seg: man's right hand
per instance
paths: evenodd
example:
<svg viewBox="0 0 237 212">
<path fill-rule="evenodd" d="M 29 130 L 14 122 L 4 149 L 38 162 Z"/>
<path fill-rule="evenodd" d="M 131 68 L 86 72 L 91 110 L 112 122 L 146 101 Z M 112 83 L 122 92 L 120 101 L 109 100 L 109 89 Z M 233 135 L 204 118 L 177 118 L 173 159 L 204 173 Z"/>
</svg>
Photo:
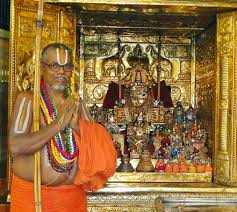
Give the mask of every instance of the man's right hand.
<svg viewBox="0 0 237 212">
<path fill-rule="evenodd" d="M 68 125 L 69 125 L 72 119 L 74 114 L 77 114 L 78 105 L 77 104 L 72 98 L 67 98 L 64 103 L 59 107 L 61 107 L 58 112 L 59 112 L 59 118 L 57 120 L 58 125 L 60 130 L 62 130 Z"/>
</svg>

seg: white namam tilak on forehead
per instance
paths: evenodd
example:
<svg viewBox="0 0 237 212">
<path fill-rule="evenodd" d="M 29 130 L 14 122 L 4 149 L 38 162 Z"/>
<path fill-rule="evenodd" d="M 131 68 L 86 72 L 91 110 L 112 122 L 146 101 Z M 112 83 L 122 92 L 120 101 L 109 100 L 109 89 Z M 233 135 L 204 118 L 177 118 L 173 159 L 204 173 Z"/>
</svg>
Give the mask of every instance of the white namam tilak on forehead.
<svg viewBox="0 0 237 212">
<path fill-rule="evenodd" d="M 59 48 L 56 48 L 57 62 L 59 65 L 64 65 L 68 63 L 68 50 L 67 49 L 61 49 L 61 50 L 65 50 L 64 51 L 65 54 L 62 54 L 66 56 L 65 57 L 63 56 L 60 57 L 60 50 Z"/>
</svg>

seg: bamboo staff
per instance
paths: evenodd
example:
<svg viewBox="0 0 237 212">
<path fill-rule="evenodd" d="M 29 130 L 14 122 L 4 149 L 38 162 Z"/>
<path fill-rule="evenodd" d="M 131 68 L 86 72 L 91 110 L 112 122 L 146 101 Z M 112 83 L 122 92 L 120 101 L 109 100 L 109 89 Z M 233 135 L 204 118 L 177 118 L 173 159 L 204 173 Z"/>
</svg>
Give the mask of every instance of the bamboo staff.
<svg viewBox="0 0 237 212">
<path fill-rule="evenodd" d="M 36 37 L 35 42 L 36 40 L 35 47 L 35 63 L 34 84 L 34 93 L 33 104 L 34 108 L 33 113 L 33 131 L 36 132 L 39 130 L 39 102 L 40 82 L 40 61 L 41 47 L 41 43 L 43 24 L 43 12 L 44 0 L 39 0 L 38 4 L 38 8 L 36 26 Z M 34 180 L 34 190 L 35 206 L 35 210 L 36 212 L 40 212 L 42 211 L 41 204 L 41 184 L 40 155 L 40 151 L 39 151 L 35 153 L 35 157 Z"/>
</svg>

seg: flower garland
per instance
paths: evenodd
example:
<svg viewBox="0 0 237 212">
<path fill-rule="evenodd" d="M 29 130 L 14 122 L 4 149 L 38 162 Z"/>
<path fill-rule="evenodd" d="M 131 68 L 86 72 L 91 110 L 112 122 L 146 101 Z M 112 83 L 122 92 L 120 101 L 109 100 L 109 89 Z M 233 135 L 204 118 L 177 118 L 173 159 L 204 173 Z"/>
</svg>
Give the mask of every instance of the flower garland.
<svg viewBox="0 0 237 212">
<path fill-rule="evenodd" d="M 52 167 L 52 168 L 58 172 L 66 172 L 71 170 L 73 166 L 73 164 L 77 157 L 79 153 L 79 151 L 74 138 L 72 131 L 72 129 L 68 127 L 67 127 L 62 131 L 64 132 L 58 132 L 47 144 L 47 148 L 49 161 Z M 41 98 L 40 105 L 44 115 L 45 121 L 46 119 L 47 124 L 49 124 L 55 120 L 56 120 L 58 112 L 57 111 L 56 105 L 54 103 L 52 98 L 50 98 L 47 88 L 43 79 L 42 78 L 40 85 L 41 96 L 39 97 Z M 65 139 L 63 141 L 62 136 L 63 135 Z"/>
</svg>

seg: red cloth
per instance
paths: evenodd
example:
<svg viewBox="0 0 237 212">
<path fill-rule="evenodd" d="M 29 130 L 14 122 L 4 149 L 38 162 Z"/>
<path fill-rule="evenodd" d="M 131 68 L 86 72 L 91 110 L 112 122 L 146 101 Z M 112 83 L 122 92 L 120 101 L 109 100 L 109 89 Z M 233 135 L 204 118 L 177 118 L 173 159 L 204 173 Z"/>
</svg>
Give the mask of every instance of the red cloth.
<svg viewBox="0 0 237 212">
<path fill-rule="evenodd" d="M 163 103 L 164 107 L 167 108 L 173 107 L 173 104 L 171 96 L 171 87 L 166 85 L 165 81 L 163 80 L 161 81 L 160 82 L 160 99 Z M 152 87 L 152 91 L 154 99 L 157 99 L 158 93 L 158 85 L 157 83 L 153 86 Z"/>
<path fill-rule="evenodd" d="M 119 99 L 119 84 L 116 83 L 112 81 L 112 83 L 111 81 L 108 87 L 108 90 L 104 99 L 103 103 L 103 107 L 106 108 L 114 108 L 114 107 L 116 103 Z M 124 85 L 121 85 L 121 96 L 122 100 L 124 98 L 125 90 L 126 89 Z"/>
<path fill-rule="evenodd" d="M 80 120 L 79 124 L 80 126 L 80 136 L 75 134 L 74 135 L 79 148 L 79 158 L 78 162 L 79 170 L 75 178 L 74 185 L 67 185 L 51 187 L 49 186 L 42 186 L 42 204 L 43 212 L 86 212 L 86 191 L 96 190 L 103 187 L 109 177 L 114 174 L 116 166 L 116 153 L 110 134 L 100 125 L 96 123 Z M 11 212 L 34 212 L 34 200 L 33 183 L 21 179 L 13 175 L 11 195 Z"/>
<path fill-rule="evenodd" d="M 114 108 L 115 104 L 115 102 L 119 100 L 119 86 L 117 83 L 113 82 L 112 81 L 109 85 L 108 90 L 104 99 L 103 103 L 103 107 L 106 108 Z M 163 79 L 160 83 L 160 99 L 163 103 L 165 108 L 173 107 L 173 104 L 171 96 L 171 87 L 166 85 L 165 81 Z M 158 88 L 157 82 L 148 93 L 151 94 L 153 96 L 154 100 L 157 99 L 158 91 L 157 86 Z M 131 88 L 126 88 L 123 84 L 121 87 L 121 98 L 124 98 L 125 96 L 125 90 Z"/>
</svg>

